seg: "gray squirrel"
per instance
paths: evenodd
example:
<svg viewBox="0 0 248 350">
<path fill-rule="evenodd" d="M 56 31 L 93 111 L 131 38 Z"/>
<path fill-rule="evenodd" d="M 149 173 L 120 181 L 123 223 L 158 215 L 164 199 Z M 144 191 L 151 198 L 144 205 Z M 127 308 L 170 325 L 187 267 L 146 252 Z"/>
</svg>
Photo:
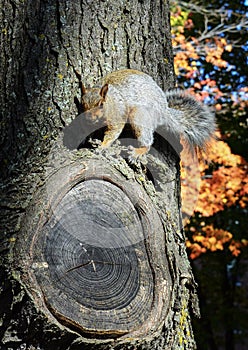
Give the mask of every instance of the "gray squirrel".
<svg viewBox="0 0 248 350">
<path fill-rule="evenodd" d="M 163 127 L 169 132 L 180 138 L 181 135 L 190 148 L 195 148 L 203 151 L 208 142 L 213 136 L 216 127 L 214 114 L 210 111 L 208 107 L 200 103 L 192 96 L 181 90 L 175 90 L 164 92 L 150 76 L 140 71 L 129 69 L 124 69 L 113 72 L 104 77 L 101 88 L 96 88 L 88 89 L 82 88 L 82 104 L 84 111 L 89 111 L 85 115 L 90 122 L 94 123 L 99 120 L 103 121 L 107 127 L 100 147 L 104 148 L 108 147 L 118 138 L 126 123 L 130 124 L 141 147 L 133 149 L 133 157 L 137 158 L 148 152 L 153 142 L 153 135 L 158 127 Z"/>
</svg>

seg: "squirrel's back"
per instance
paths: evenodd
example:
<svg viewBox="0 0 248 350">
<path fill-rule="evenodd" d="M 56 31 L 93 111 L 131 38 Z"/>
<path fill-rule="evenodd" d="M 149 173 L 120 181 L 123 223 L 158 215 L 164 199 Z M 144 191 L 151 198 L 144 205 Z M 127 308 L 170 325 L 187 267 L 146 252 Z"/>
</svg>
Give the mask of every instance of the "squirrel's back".
<svg viewBox="0 0 248 350">
<path fill-rule="evenodd" d="M 146 104 L 151 102 L 152 98 L 156 98 L 155 103 L 165 103 L 164 98 L 164 92 L 148 74 L 135 70 L 129 69 L 125 69 L 110 73 L 103 79 L 103 83 L 109 85 L 109 87 L 113 87 L 121 93 L 128 103 L 132 102 L 141 104 L 145 103 Z"/>
<path fill-rule="evenodd" d="M 169 129 L 172 122 L 170 110 L 164 92 L 157 84 L 152 77 L 145 73 L 136 70 L 128 69 L 124 69 L 108 74 L 103 80 L 103 84 L 108 84 L 108 97 L 120 104 L 124 103 L 127 108 L 136 108 L 143 111 L 143 122 L 146 123 L 147 127 L 151 127 L 155 129 L 160 125 L 168 124 L 167 126 Z"/>
</svg>

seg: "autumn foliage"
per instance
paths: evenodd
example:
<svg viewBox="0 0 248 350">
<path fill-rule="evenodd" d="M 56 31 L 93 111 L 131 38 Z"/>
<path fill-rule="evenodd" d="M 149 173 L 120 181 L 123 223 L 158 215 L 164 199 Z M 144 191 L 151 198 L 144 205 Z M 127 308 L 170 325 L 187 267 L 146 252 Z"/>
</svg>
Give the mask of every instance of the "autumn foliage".
<svg viewBox="0 0 248 350">
<path fill-rule="evenodd" d="M 191 251 L 190 256 L 192 259 L 209 250 L 213 251 L 222 250 L 227 246 L 233 255 L 237 256 L 240 252 L 241 247 L 248 245 L 248 240 L 244 238 L 240 240 L 235 239 L 233 233 L 223 228 L 215 227 L 213 223 L 206 224 L 204 219 L 211 217 L 234 206 L 242 208 L 246 208 L 248 203 L 248 164 L 242 157 L 232 154 L 230 148 L 225 142 L 219 140 L 212 142 L 208 154 L 208 159 L 214 170 L 209 175 L 209 164 L 202 160 L 199 165 L 201 180 L 195 212 L 200 220 L 198 227 L 189 223 L 187 229 L 190 237 L 187 241 L 187 246 Z M 182 200 L 188 202 L 193 199 L 189 197 L 189 192 L 193 190 L 184 185 L 184 181 L 182 178 Z"/>
<path fill-rule="evenodd" d="M 232 131 L 228 130 L 221 133 L 217 132 L 216 137 L 197 165 L 194 159 L 182 154 L 182 196 L 184 219 L 187 237 L 186 243 L 190 253 L 190 258 L 195 259 L 204 252 L 228 249 L 234 256 L 238 256 L 243 246 L 248 246 L 248 240 L 245 236 L 245 232 L 239 232 L 233 228 L 235 223 L 239 224 L 239 220 L 230 214 L 237 210 L 244 215 L 248 202 L 248 164 L 244 157 L 233 153 L 229 145 L 223 139 L 227 140 Z M 175 53 L 175 71 L 179 81 L 185 87 L 200 100 L 209 104 L 214 108 L 220 122 L 223 115 L 223 120 L 229 115 L 242 125 L 242 121 L 248 107 L 248 87 L 240 86 L 235 90 L 227 88 L 214 78 L 214 74 L 207 74 L 205 67 L 212 67 L 212 71 L 227 71 L 233 68 L 225 57 L 233 48 L 232 43 L 219 33 L 213 31 L 209 35 L 204 31 L 194 36 L 194 21 L 190 11 L 184 10 L 180 6 L 173 5 L 171 18 L 173 42 Z M 194 208 L 194 215 L 189 219 Z"/>
</svg>

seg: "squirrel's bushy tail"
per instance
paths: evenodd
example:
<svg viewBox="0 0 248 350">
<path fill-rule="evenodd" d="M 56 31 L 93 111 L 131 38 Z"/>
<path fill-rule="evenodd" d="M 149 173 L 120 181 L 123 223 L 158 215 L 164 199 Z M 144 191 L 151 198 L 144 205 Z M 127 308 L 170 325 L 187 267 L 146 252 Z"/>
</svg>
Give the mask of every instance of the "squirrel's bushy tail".
<svg viewBox="0 0 248 350">
<path fill-rule="evenodd" d="M 166 96 L 168 103 L 169 108 L 180 110 L 182 114 L 175 113 L 175 118 L 180 118 L 179 122 L 182 128 L 183 132 L 183 136 L 191 148 L 192 147 L 205 150 L 208 142 L 214 137 L 214 133 L 216 129 L 215 116 L 210 110 L 207 106 L 199 102 L 192 96 L 180 90 L 166 91 Z"/>
</svg>

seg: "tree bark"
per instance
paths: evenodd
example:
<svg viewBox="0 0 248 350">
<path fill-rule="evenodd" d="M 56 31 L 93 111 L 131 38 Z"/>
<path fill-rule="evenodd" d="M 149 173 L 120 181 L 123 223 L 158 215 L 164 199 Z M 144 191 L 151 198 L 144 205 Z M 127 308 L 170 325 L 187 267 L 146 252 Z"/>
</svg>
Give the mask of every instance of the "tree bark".
<svg viewBox="0 0 248 350">
<path fill-rule="evenodd" d="M 0 91 L 2 111 L 1 178 L 1 219 L 3 230 L 1 241 L 1 349 L 194 349 L 195 345 L 191 327 L 190 309 L 197 313 L 197 300 L 193 276 L 186 254 L 180 211 L 180 192 L 178 147 L 174 151 L 161 133 L 156 135 L 155 142 L 146 162 L 133 165 L 127 159 L 129 139 L 122 139 L 104 152 L 90 145 L 79 150 L 69 150 L 63 143 L 63 128 L 74 120 L 80 109 L 80 82 L 93 86 L 99 77 L 115 69 L 132 68 L 141 70 L 149 74 L 166 90 L 174 85 L 172 50 L 170 40 L 168 3 L 157 1 L 50 1 L 20 1 L 1 0 L 1 54 Z"/>
</svg>

